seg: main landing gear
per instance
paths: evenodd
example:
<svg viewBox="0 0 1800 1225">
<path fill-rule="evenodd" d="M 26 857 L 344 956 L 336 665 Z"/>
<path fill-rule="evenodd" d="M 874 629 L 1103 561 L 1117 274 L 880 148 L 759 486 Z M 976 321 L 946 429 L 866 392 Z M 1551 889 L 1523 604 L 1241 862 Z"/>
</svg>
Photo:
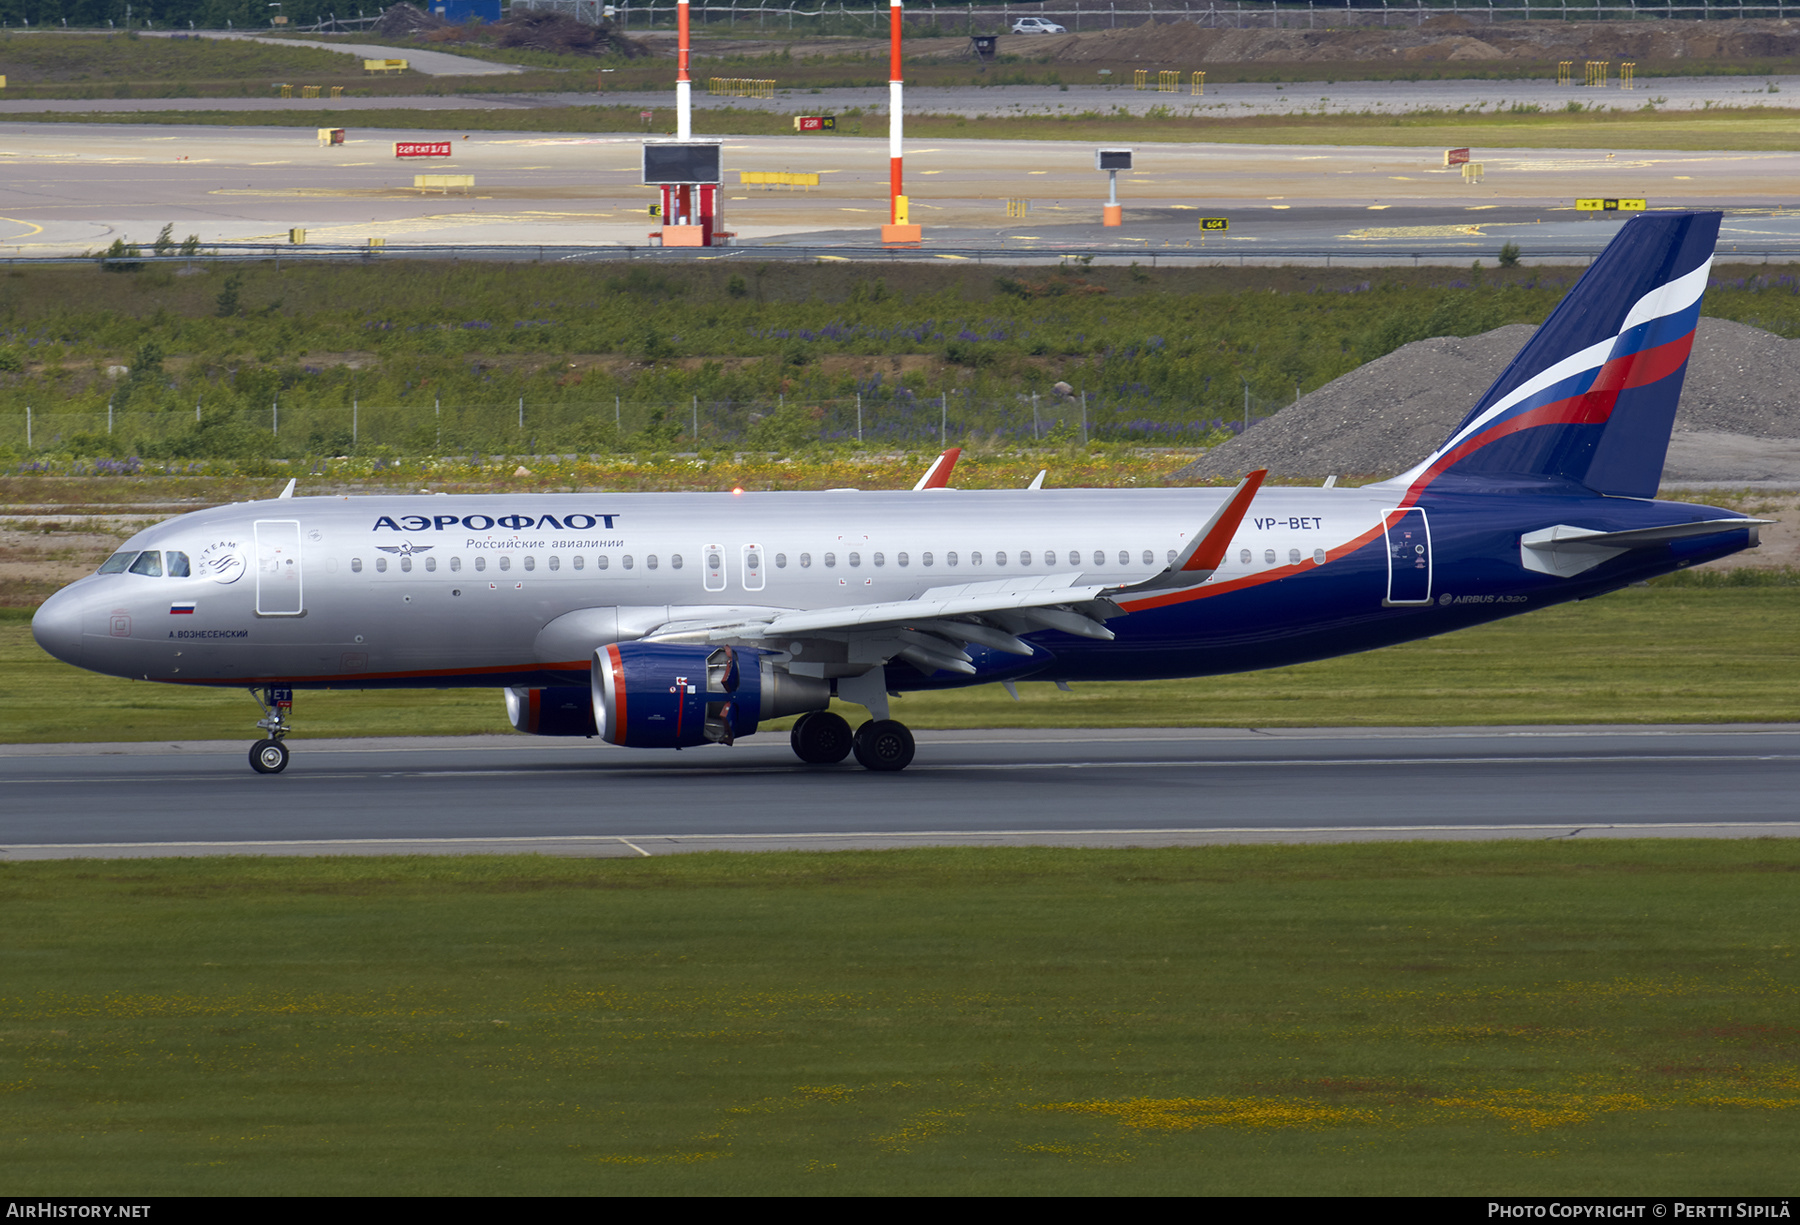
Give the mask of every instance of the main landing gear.
<svg viewBox="0 0 1800 1225">
<path fill-rule="evenodd" d="M 902 770 L 912 761 L 915 751 L 914 737 L 904 724 L 890 719 L 876 719 L 865 723 L 852 734 L 848 722 L 833 712 L 815 711 L 801 716 L 792 729 L 790 739 L 794 751 L 801 760 L 810 764 L 837 764 L 853 753 L 859 764 L 872 771 L 892 772 Z"/>
<path fill-rule="evenodd" d="M 257 740 L 249 749 L 249 762 L 254 771 L 264 774 L 281 773 L 288 765 L 290 754 L 283 741 L 291 729 L 288 720 L 292 705 L 292 689 L 267 687 L 260 690 L 252 688 L 250 692 L 266 715 L 255 725 L 269 733 L 266 738 Z"/>
</svg>

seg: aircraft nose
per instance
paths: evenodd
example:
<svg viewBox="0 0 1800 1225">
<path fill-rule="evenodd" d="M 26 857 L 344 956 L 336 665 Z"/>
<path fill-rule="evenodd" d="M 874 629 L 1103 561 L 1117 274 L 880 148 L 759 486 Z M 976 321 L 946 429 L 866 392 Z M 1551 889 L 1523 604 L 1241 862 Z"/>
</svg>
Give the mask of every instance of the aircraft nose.
<svg viewBox="0 0 1800 1225">
<path fill-rule="evenodd" d="M 35 639 L 46 652 L 62 661 L 79 666 L 82 642 L 82 601 L 71 592 L 64 591 L 52 595 L 35 613 L 32 622 L 32 631 Z"/>
</svg>

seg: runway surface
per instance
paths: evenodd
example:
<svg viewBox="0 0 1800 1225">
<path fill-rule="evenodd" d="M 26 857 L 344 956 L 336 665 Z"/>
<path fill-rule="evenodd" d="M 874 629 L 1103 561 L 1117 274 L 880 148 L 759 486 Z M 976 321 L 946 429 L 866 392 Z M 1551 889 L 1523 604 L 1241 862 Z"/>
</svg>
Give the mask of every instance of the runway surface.
<svg viewBox="0 0 1800 1225">
<path fill-rule="evenodd" d="M 897 776 L 797 764 L 780 734 L 676 754 L 622 750 L 591 742 L 498 738 L 291 742 L 294 762 L 282 776 L 253 775 L 241 743 L 0 746 L 0 859 L 238 854 L 533 853 L 622 857 L 698 850 L 831 849 L 936 845 L 1134 846 L 1248 842 L 1676 836 L 1800 837 L 1800 730 L 1789 725 L 1416 729 L 1139 729 L 922 732 L 916 764 Z"/>
<path fill-rule="evenodd" d="M 927 227 L 923 254 L 1004 253 L 1013 259 L 1077 248 L 1133 258 L 1165 252 L 1183 258 L 1393 261 L 1415 256 L 1465 264 L 1512 240 L 1532 259 L 1584 260 L 1603 247 L 1624 214 L 1577 214 L 1576 196 L 1643 197 L 1654 207 L 1729 208 L 1720 252 L 1743 255 L 1800 247 L 1800 218 L 1787 209 L 1787 193 L 1800 178 L 1800 153 L 1482 151 L 1486 180 L 1470 184 L 1434 150 L 1333 146 L 1145 145 L 1118 185 L 1127 224 L 1110 230 L 1099 224 L 1107 177 L 1094 170 L 1091 143 L 970 140 L 911 143 L 905 167 L 915 220 Z M 380 238 L 391 255 L 416 245 L 560 247 L 585 254 L 615 246 L 646 248 L 655 193 L 640 184 L 640 136 L 473 133 L 434 129 L 424 113 L 416 130 L 351 130 L 348 144 L 322 147 L 309 129 L 0 125 L 0 257 L 26 258 L 101 250 L 118 238 L 148 244 L 165 223 L 203 243 L 287 244 L 290 229 L 305 229 L 308 247 L 361 247 Z M 725 139 L 725 224 L 746 248 L 879 250 L 875 232 L 886 217 L 887 146 L 878 138 L 787 136 Z M 817 172 L 818 188 L 773 190 L 741 185 L 740 171 Z M 454 156 L 424 163 L 394 158 L 394 141 L 450 140 Z M 472 174 L 467 192 L 415 190 L 416 173 Z M 1229 231 L 1203 235 L 1200 219 L 1226 217 Z M 1029 206 L 1025 217 L 1007 217 L 1008 200 Z"/>
</svg>

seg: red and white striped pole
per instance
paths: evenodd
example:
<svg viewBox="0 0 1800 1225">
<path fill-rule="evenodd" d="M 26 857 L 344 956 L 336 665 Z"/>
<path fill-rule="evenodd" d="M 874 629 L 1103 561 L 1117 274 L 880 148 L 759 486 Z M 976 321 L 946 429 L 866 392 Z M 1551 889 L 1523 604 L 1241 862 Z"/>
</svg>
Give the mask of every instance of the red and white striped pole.
<svg viewBox="0 0 1800 1225">
<path fill-rule="evenodd" d="M 690 47 L 690 13 L 689 0 L 678 0 L 677 10 L 678 20 L 678 72 L 676 85 L 677 101 L 677 138 L 681 141 L 691 140 L 691 83 L 689 71 Z"/>
<path fill-rule="evenodd" d="M 890 0 L 890 130 L 889 141 L 890 163 L 890 223 L 883 227 L 882 237 L 884 242 L 916 242 L 921 240 L 920 227 L 911 224 L 903 183 L 902 155 L 903 139 L 903 88 L 901 59 L 903 18 L 902 0 Z"/>
<path fill-rule="evenodd" d="M 889 141 L 890 163 L 890 224 L 904 224 L 899 211 L 899 200 L 903 193 L 902 150 L 903 122 L 902 39 L 902 0 L 890 0 L 890 134 Z"/>
</svg>

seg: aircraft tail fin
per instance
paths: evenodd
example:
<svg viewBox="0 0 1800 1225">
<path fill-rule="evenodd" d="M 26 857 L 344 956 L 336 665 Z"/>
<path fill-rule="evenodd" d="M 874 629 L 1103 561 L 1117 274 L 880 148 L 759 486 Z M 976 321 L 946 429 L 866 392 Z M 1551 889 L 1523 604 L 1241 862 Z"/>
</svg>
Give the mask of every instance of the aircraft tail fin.
<svg viewBox="0 0 1800 1225">
<path fill-rule="evenodd" d="M 1559 477 L 1604 494 L 1653 498 L 1660 479 L 1721 220 L 1720 212 L 1637 216 L 1623 228 L 1435 454 L 1396 480 L 1414 497 L 1443 475 Z"/>
</svg>

